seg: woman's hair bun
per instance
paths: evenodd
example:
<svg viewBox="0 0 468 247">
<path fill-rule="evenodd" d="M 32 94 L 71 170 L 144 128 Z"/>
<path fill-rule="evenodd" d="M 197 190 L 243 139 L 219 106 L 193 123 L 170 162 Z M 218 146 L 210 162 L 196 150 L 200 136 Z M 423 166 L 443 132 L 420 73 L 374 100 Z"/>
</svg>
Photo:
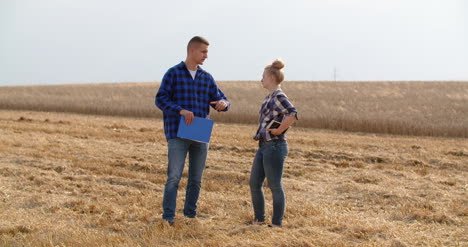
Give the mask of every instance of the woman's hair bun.
<svg viewBox="0 0 468 247">
<path fill-rule="evenodd" d="M 277 59 L 273 61 L 272 66 L 272 67 L 280 70 L 280 69 L 284 68 L 285 64 L 283 63 L 285 62 L 280 59 Z"/>
</svg>

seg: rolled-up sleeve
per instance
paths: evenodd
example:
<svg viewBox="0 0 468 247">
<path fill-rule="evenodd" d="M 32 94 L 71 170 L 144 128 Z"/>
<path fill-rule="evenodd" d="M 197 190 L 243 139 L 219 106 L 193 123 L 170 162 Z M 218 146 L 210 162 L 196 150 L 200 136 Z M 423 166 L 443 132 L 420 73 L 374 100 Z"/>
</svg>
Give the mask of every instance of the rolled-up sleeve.
<svg viewBox="0 0 468 247">
<path fill-rule="evenodd" d="M 275 99 L 275 105 L 277 109 L 276 110 L 281 113 L 285 116 L 294 116 L 298 121 L 298 113 L 296 109 L 286 96 L 283 94 L 278 94 L 276 98 Z"/>
</svg>

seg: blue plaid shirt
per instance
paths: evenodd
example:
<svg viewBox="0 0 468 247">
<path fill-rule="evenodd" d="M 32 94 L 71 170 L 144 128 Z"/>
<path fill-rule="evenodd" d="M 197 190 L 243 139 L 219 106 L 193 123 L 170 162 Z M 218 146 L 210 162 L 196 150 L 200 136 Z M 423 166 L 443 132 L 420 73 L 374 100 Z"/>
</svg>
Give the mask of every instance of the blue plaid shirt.
<svg viewBox="0 0 468 247">
<path fill-rule="evenodd" d="M 183 109 L 193 112 L 194 116 L 205 118 L 209 116 L 211 101 L 225 100 L 229 105 L 224 111 L 228 110 L 230 105 L 222 91 L 217 86 L 213 77 L 199 66 L 198 66 L 195 79 L 192 78 L 184 62 L 182 62 L 168 70 L 163 78 L 159 89 L 156 95 L 155 100 L 157 107 L 161 109 L 163 113 L 164 127 L 165 135 L 168 140 L 177 137 L 178 126 L 180 121 L 180 111 Z"/>
<path fill-rule="evenodd" d="M 272 140 L 285 140 L 286 138 L 284 131 L 282 134 L 276 136 L 267 131 L 267 127 L 270 122 L 274 120 L 280 122 L 282 122 L 286 116 L 295 116 L 297 120 L 297 111 L 293 105 L 289 101 L 287 97 L 281 89 L 278 89 L 270 95 L 266 96 L 263 102 L 260 110 L 259 125 L 256 135 L 254 137 L 255 140 L 271 141 Z"/>
</svg>

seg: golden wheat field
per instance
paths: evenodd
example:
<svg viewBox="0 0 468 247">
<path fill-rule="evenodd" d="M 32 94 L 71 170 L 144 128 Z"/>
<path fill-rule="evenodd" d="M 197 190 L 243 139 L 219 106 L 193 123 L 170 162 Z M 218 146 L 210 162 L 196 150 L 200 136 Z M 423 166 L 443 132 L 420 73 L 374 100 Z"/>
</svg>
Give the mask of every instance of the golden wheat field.
<svg viewBox="0 0 468 247">
<path fill-rule="evenodd" d="M 186 183 L 186 169 L 179 190 L 176 224 L 172 227 L 162 221 L 162 196 L 166 177 L 167 147 L 159 112 L 152 102 L 159 83 L 140 83 L 15 87 L 0 87 L 0 140 L 0 246 L 393 246 L 468 246 L 468 116 L 468 82 L 302 82 L 286 83 L 283 88 L 299 111 L 299 121 L 288 133 L 290 152 L 285 164 L 283 184 L 287 203 L 283 229 L 246 224 L 253 216 L 248 179 L 257 143 L 251 139 L 256 130 L 257 112 L 265 94 L 257 82 L 219 82 L 220 86 L 231 100 L 232 108 L 229 113 L 214 113 L 215 124 L 199 202 L 198 219 L 187 219 L 181 216 Z M 271 193 L 265 184 L 267 216 L 271 217 Z"/>
<path fill-rule="evenodd" d="M 300 119 L 297 123 L 297 127 L 302 127 L 376 133 L 435 136 L 468 137 L 468 82 L 446 81 L 374 82 L 336 82 L 292 81 L 283 83 L 284 90 L 298 110 Z M 9 87 L 0 87 L 0 109 L 34 110 L 68 112 L 103 115 L 160 118 L 162 114 L 154 105 L 154 97 L 160 84 L 156 83 L 123 83 Z M 258 118 L 258 110 L 266 91 L 260 86 L 260 82 L 250 81 L 225 81 L 217 83 L 232 103 L 232 108 L 229 114 L 216 114 L 212 117 L 219 122 L 255 124 Z"/>
<path fill-rule="evenodd" d="M 180 187 L 176 225 L 172 228 L 161 220 L 161 206 L 166 167 L 166 142 L 163 135 L 161 120 L 62 113 L 17 111 L 1 110 L 0 115 L 0 246 L 468 246 L 467 227 L 468 203 L 467 196 L 468 140 L 463 138 L 415 137 L 338 132 L 295 127 L 289 131 L 290 154 L 285 164 L 284 181 L 287 205 L 283 229 L 245 224 L 253 217 L 248 184 L 249 170 L 257 144 L 251 138 L 257 126 L 219 123 L 215 125 L 199 203 L 199 218 L 186 219 L 180 215 L 185 191 L 186 173 Z M 271 195 L 266 186 L 267 213 L 271 218 Z"/>
</svg>

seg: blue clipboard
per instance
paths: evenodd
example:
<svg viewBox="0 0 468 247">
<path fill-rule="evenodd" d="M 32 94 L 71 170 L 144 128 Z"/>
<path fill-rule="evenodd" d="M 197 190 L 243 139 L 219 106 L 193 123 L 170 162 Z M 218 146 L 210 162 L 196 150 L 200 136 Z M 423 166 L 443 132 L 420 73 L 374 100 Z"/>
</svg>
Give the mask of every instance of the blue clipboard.
<svg viewBox="0 0 468 247">
<path fill-rule="evenodd" d="M 178 130 L 177 137 L 205 143 L 209 143 L 214 123 L 214 120 L 198 117 L 194 117 L 194 121 L 188 126 L 185 122 L 185 117 L 181 116 Z"/>
</svg>

